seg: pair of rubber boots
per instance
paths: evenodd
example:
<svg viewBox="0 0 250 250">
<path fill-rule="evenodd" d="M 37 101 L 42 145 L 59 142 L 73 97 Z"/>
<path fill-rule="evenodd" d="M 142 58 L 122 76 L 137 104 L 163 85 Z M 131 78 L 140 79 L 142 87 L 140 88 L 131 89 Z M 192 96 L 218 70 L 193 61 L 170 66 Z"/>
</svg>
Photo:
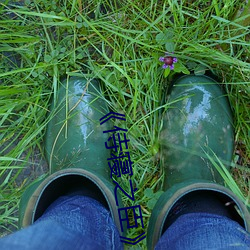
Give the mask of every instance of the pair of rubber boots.
<svg viewBox="0 0 250 250">
<path fill-rule="evenodd" d="M 216 166 L 220 160 L 229 168 L 233 153 L 234 143 L 234 134 L 231 110 L 227 98 L 219 85 L 212 78 L 205 76 L 195 76 L 191 75 L 178 78 L 173 84 L 168 100 L 169 105 L 166 112 L 162 114 L 162 129 L 160 134 L 161 152 L 161 165 L 164 170 L 164 192 L 154 207 L 149 223 L 147 235 L 147 249 L 153 249 L 164 232 L 171 224 L 177 216 L 173 211 L 184 202 L 188 203 L 189 199 L 207 200 L 206 207 L 210 206 L 209 201 L 212 196 L 223 206 L 227 206 L 230 214 L 248 231 L 250 230 L 250 215 L 244 203 L 232 192 L 224 186 L 224 181 Z M 121 235 L 125 236 L 126 230 L 122 234 L 114 192 L 114 186 L 110 177 L 110 170 L 106 161 L 110 156 L 110 151 L 104 147 L 109 137 L 108 133 L 102 133 L 113 127 L 109 120 L 101 125 L 99 120 L 109 112 L 106 102 L 100 91 L 99 82 L 95 80 L 88 81 L 82 77 L 73 77 L 63 82 L 52 102 L 45 139 L 45 151 L 50 169 L 50 174 L 28 187 L 22 197 L 20 205 L 20 228 L 33 224 L 44 212 L 52 202 L 61 196 L 76 192 L 92 197 L 98 200 L 110 211 L 114 221 Z M 119 196 L 119 207 L 124 207 Z"/>
</svg>

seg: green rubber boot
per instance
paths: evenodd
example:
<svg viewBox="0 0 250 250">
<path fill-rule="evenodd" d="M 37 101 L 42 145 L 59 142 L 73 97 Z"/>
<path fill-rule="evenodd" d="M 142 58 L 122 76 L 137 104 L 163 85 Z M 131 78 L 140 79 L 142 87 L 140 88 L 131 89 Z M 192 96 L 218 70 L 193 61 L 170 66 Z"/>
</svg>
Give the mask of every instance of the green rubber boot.
<svg viewBox="0 0 250 250">
<path fill-rule="evenodd" d="M 237 214 L 239 222 L 246 230 L 250 231 L 250 216 L 246 207 L 237 196 L 224 186 L 224 182 L 221 176 L 211 162 L 211 158 L 216 161 L 214 154 L 223 162 L 228 170 L 232 159 L 234 144 L 234 134 L 231 110 L 226 96 L 218 84 L 212 79 L 206 76 L 191 76 L 180 77 L 174 84 L 168 101 L 171 105 L 163 116 L 163 127 L 160 135 L 161 141 L 161 164 L 164 168 L 164 192 L 157 202 L 153 210 L 149 223 L 147 238 L 147 245 L 149 250 L 154 249 L 158 241 L 167 228 L 171 217 L 171 210 L 181 198 L 187 197 L 188 194 L 202 193 L 203 198 L 209 191 L 214 196 L 218 197 L 229 204 L 235 204 L 241 216 Z"/>
<path fill-rule="evenodd" d="M 108 133 L 103 133 L 103 131 L 112 129 L 109 121 L 101 125 L 99 119 L 109 113 L 106 103 L 100 92 L 99 83 L 95 80 L 88 81 L 81 77 L 72 77 L 68 81 L 64 81 L 58 90 L 56 98 L 52 103 L 50 110 L 50 115 L 51 119 L 48 124 L 45 139 L 45 154 L 49 164 L 50 170 L 50 174 L 29 187 L 23 195 L 20 203 L 19 224 L 20 228 L 33 224 L 44 212 L 52 202 L 56 200 L 59 196 L 76 192 L 92 197 L 101 202 L 110 211 L 114 221 L 121 235 L 125 235 L 125 229 L 122 234 L 118 212 L 118 208 L 123 207 L 120 197 L 117 197 L 119 206 L 116 206 L 116 200 L 114 194 L 114 189 L 107 160 L 110 156 L 110 150 L 105 148 L 105 142 L 108 141 Z M 125 224 L 122 228 L 126 228 Z"/>
</svg>

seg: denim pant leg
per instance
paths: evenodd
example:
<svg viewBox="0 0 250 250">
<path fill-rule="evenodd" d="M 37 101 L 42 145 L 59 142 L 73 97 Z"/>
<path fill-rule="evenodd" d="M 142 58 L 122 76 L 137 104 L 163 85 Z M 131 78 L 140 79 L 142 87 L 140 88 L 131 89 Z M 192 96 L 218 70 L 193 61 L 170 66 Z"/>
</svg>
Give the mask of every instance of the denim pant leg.
<svg viewBox="0 0 250 250">
<path fill-rule="evenodd" d="M 233 249 L 242 250 L 250 250 L 250 234 L 245 231 L 237 222 L 231 220 L 226 217 L 220 216 L 214 214 L 200 213 L 191 213 L 180 216 L 165 232 L 160 239 L 156 246 L 155 250 L 167 250 L 165 249 L 174 250 L 193 250 L 220 249 L 229 250 Z"/>
<path fill-rule="evenodd" d="M 118 250 L 123 249 L 118 230 L 113 221 L 109 211 L 105 208 L 97 201 L 91 198 L 82 196 L 74 196 L 70 197 L 61 197 L 52 204 L 43 215 L 32 225 L 15 233 L 0 239 L 0 249 L 7 250 L 68 250 L 72 249 L 77 250 L 84 250 L 101 249 L 105 250 L 110 249 Z"/>
</svg>

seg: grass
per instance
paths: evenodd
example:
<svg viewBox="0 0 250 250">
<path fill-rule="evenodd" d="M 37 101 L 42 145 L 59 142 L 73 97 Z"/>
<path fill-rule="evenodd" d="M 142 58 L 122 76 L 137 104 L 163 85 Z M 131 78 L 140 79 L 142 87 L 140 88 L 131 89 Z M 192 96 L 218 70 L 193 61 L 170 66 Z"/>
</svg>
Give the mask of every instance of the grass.
<svg viewBox="0 0 250 250">
<path fill-rule="evenodd" d="M 164 93 L 175 73 L 179 72 L 200 74 L 210 71 L 217 76 L 227 91 L 234 115 L 235 127 L 235 152 L 232 173 L 234 180 L 226 184 L 235 188 L 235 180 L 245 200 L 249 202 L 250 192 L 250 105 L 249 101 L 250 95 L 249 28 L 249 14 L 244 0 L 203 1 L 169 1 L 165 0 L 125 1 L 91 0 L 86 2 L 81 0 L 47 0 L 25 1 L 25 7 L 6 0 L 0 3 L 0 124 L 0 230 L 3 235 L 15 229 L 19 199 L 26 186 L 34 179 L 34 175 L 18 180 L 27 165 L 38 169 L 40 161 L 34 162 L 35 152 L 39 151 L 38 155 L 43 159 L 43 137 L 47 121 L 46 117 L 50 98 L 56 95 L 59 81 L 67 76 L 83 74 L 89 78 L 99 78 L 110 108 L 114 111 L 125 114 L 127 120 L 124 126 L 129 130 L 130 150 L 134 174 L 132 179 L 138 189 L 133 203 L 124 196 L 124 202 L 126 206 L 141 204 L 143 213 L 146 229 L 153 205 L 161 192 L 162 178 L 162 171 L 159 165 L 159 134 L 161 126 L 160 114 L 169 107 L 164 101 Z M 172 52 L 179 60 L 174 72 L 164 71 L 158 59 L 167 51 Z M 130 231 L 128 236 L 132 237 L 142 232 L 140 228 Z M 145 249 L 145 240 L 132 249 Z M 126 178 L 121 179 L 125 188 Z M 10 223 L 14 227 L 7 227 Z"/>
</svg>

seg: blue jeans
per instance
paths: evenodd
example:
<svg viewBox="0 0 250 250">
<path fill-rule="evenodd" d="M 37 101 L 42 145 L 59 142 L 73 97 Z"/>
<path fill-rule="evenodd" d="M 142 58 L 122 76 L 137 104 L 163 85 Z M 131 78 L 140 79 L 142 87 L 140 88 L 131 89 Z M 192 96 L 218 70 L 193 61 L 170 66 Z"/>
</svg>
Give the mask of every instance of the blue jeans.
<svg viewBox="0 0 250 250">
<path fill-rule="evenodd" d="M 156 247 L 156 250 L 170 249 L 171 250 L 195 250 L 214 249 L 229 250 L 233 249 L 242 250 L 250 250 L 250 234 L 245 231 L 237 222 L 231 220 L 226 217 L 221 216 L 213 214 L 199 213 L 189 213 L 181 216 L 168 228 L 160 239 Z"/>
<path fill-rule="evenodd" d="M 52 204 L 46 211 L 33 225 L 1 239 L 0 240 L 0 249 L 3 250 L 76 250 L 93 250 L 91 249 L 109 250 L 124 249 L 119 237 L 119 232 L 113 221 L 109 211 L 105 208 L 97 201 L 91 198 L 82 196 L 73 196 L 71 197 L 61 197 Z"/>
<path fill-rule="evenodd" d="M 61 197 L 51 205 L 43 215 L 34 224 L 29 227 L 7 236 L 0 239 L 0 249 L 7 250 L 58 250 L 67 250 L 72 249 L 76 250 L 101 249 L 107 250 L 112 249 L 118 250 L 124 248 L 120 240 L 118 230 L 115 225 L 108 210 L 92 198 L 80 196 L 74 196 L 72 197 Z M 245 250 L 250 249 L 250 235 L 237 223 L 225 217 L 209 214 L 201 213 L 185 214 L 178 218 L 168 229 L 163 235 L 156 246 L 156 250 L 167 249 L 173 250 L 216 249 L 232 249 Z"/>
</svg>

